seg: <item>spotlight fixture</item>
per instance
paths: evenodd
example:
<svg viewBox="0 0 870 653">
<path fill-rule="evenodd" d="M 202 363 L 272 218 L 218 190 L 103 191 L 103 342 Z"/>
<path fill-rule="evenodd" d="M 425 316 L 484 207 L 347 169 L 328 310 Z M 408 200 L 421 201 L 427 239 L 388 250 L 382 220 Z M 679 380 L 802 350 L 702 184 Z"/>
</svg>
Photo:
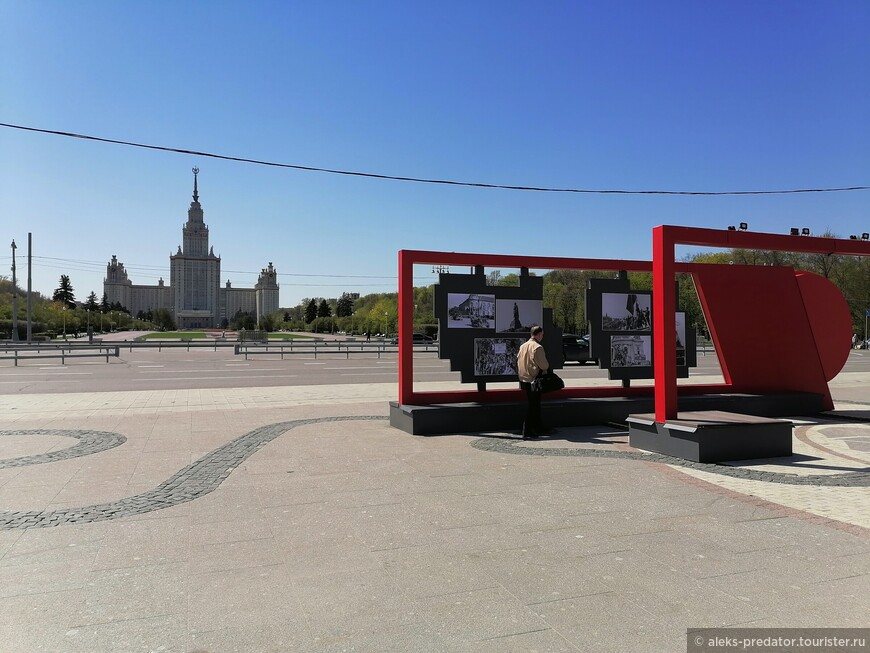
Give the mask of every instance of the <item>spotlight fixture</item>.
<svg viewBox="0 0 870 653">
<path fill-rule="evenodd" d="M 746 231 L 748 228 L 748 223 L 744 222 L 741 222 L 739 225 L 739 230 L 742 231 Z"/>
<path fill-rule="evenodd" d="M 805 227 L 801 229 L 801 235 L 806 236 L 810 236 L 811 233 L 809 228 Z"/>
<path fill-rule="evenodd" d="M 798 228 L 791 228 L 790 231 L 790 235 L 795 236 L 800 235 L 800 232 Z"/>
<path fill-rule="evenodd" d="M 727 228 L 728 231 L 736 231 L 736 227 L 733 225 L 729 225 Z"/>
<path fill-rule="evenodd" d="M 863 232 L 861 236 L 861 239 L 866 241 L 869 240 L 870 240 L 870 233 L 866 232 Z"/>
</svg>

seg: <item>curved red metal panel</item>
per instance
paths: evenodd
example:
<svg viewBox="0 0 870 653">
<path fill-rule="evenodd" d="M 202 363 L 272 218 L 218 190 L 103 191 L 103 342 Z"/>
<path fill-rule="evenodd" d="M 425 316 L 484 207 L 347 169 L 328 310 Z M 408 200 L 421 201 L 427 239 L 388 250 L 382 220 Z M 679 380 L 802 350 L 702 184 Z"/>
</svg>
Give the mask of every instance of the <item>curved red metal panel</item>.
<svg viewBox="0 0 870 653">
<path fill-rule="evenodd" d="M 843 368 L 849 356 L 852 328 L 852 322 L 848 305 L 840 290 L 829 280 L 810 272 L 797 272 L 795 275 L 807 314 L 826 381 L 832 380 Z"/>
</svg>

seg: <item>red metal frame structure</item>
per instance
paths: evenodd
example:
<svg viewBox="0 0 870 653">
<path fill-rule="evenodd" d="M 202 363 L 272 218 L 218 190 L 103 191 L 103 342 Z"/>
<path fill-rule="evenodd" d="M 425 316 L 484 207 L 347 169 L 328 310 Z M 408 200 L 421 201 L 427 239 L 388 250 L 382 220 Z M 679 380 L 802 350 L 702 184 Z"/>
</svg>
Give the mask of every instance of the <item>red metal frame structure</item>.
<svg viewBox="0 0 870 653">
<path fill-rule="evenodd" d="M 749 386 L 750 371 L 767 376 L 767 382 L 785 379 L 792 375 L 805 376 L 790 384 L 792 389 L 807 389 L 825 393 L 828 406 L 833 407 L 826 384 L 842 367 L 848 352 L 847 342 L 851 332 L 851 318 L 843 315 L 844 301 L 838 291 L 831 292 L 832 283 L 809 273 L 794 273 L 793 289 L 784 280 L 782 271 L 789 268 L 757 268 L 690 264 L 720 359 L 728 388 L 738 391 L 758 389 Z M 686 265 L 674 261 L 676 244 L 732 249 L 754 249 L 835 255 L 870 256 L 870 241 L 773 234 L 662 225 L 653 229 L 653 297 L 655 400 L 656 421 L 661 423 L 678 417 L 678 393 L 687 391 L 676 383 L 676 339 L 666 336 L 675 332 L 674 275 L 686 271 Z M 736 351 L 735 343 L 726 339 L 727 326 L 753 319 L 748 311 L 735 310 L 736 304 L 723 289 L 722 280 L 728 277 L 744 282 L 742 287 L 736 283 L 732 294 L 738 297 L 741 292 L 760 295 L 762 301 L 778 301 L 783 290 L 793 293 L 782 305 L 803 322 L 798 325 L 799 337 L 793 341 L 805 345 L 803 351 L 786 351 L 780 355 L 768 354 L 759 360 L 751 360 L 751 354 Z M 704 281 L 697 283 L 706 276 L 715 298 L 729 302 L 732 315 L 726 313 L 717 319 L 711 319 L 710 297 L 705 300 Z M 731 371 L 741 377 L 739 385 L 732 384 Z M 711 272 L 720 267 L 732 268 L 729 273 Z M 723 349 L 730 348 L 732 368 Z M 765 366 L 769 364 L 779 365 L 771 374 Z M 798 358 L 814 354 L 817 360 Z M 776 344 L 772 339 L 768 346 L 775 350 Z M 791 310 L 800 302 L 800 311 Z M 761 389 L 770 389 L 770 385 L 761 384 Z"/>
<path fill-rule="evenodd" d="M 515 390 L 501 389 L 482 392 L 476 390 L 436 392 L 415 392 L 413 386 L 413 351 L 412 342 L 413 320 L 413 268 L 414 264 L 437 265 L 479 266 L 506 268 L 553 269 L 651 272 L 653 268 L 651 261 L 560 258 L 405 250 L 400 250 L 398 254 L 399 280 L 399 325 L 399 403 L 405 405 L 428 405 L 442 403 L 512 401 L 525 400 L 525 395 L 519 388 Z M 653 387 L 609 387 L 568 388 L 548 396 L 554 397 L 607 397 L 652 395 Z M 699 393 L 712 391 L 721 393 L 722 385 L 681 387 L 681 391 Z M 679 272 L 690 272 L 690 264 L 674 263 L 674 269 Z"/>
</svg>

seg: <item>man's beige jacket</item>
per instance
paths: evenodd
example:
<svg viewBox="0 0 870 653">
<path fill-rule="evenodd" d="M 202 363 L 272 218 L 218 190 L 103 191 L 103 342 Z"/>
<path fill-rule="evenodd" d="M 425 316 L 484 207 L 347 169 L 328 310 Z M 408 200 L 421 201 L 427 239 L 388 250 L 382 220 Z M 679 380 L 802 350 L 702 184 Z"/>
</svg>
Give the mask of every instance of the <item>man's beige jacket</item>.
<svg viewBox="0 0 870 653">
<path fill-rule="evenodd" d="M 543 346 L 533 338 L 529 338 L 520 348 L 518 355 L 518 372 L 519 380 L 526 383 L 531 383 L 538 375 L 540 371 L 547 371 L 549 366 Z"/>
</svg>

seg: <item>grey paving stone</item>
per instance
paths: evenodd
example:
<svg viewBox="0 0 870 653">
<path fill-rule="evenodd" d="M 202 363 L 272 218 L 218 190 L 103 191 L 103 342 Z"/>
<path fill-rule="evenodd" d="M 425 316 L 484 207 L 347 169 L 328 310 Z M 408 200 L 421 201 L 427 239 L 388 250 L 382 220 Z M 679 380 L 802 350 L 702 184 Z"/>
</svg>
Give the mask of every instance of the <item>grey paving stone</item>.
<svg viewBox="0 0 870 653">
<path fill-rule="evenodd" d="M 161 653 L 188 653 L 188 637 L 186 616 L 177 614 L 138 618 L 132 618 L 102 623 L 75 626 L 65 632 L 62 651 L 70 653 L 88 653 L 116 651 L 127 653 L 151 653 L 157 651 Z"/>
<path fill-rule="evenodd" d="M 429 624 L 437 634 L 453 644 L 470 644 L 477 641 L 543 630 L 549 627 L 546 621 L 503 588 L 497 587 L 426 598 L 416 602 Z"/>
<path fill-rule="evenodd" d="M 290 627 L 295 631 L 305 627 L 305 617 L 302 611 L 298 592 L 294 587 L 291 579 L 280 564 L 269 567 L 252 567 L 190 575 L 188 579 L 188 620 L 190 633 L 204 633 L 230 627 L 256 627 L 280 624 Z"/>
<path fill-rule="evenodd" d="M 249 625 L 244 623 L 204 632 L 193 632 L 190 636 L 190 647 L 184 650 L 188 653 L 281 653 L 293 652 L 308 653 L 314 650 L 312 637 L 306 625 L 293 617 L 277 620 L 275 624 L 259 624 Z"/>
<path fill-rule="evenodd" d="M 325 639 L 345 636 L 368 631 L 374 626 L 379 630 L 427 622 L 421 607 L 404 596 L 384 569 L 343 573 L 336 573 L 296 578 L 294 582 L 303 610 L 315 638 Z"/>
</svg>

